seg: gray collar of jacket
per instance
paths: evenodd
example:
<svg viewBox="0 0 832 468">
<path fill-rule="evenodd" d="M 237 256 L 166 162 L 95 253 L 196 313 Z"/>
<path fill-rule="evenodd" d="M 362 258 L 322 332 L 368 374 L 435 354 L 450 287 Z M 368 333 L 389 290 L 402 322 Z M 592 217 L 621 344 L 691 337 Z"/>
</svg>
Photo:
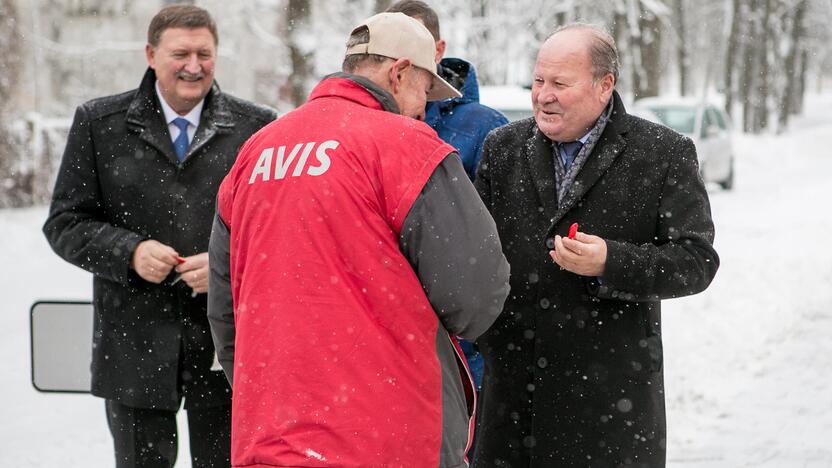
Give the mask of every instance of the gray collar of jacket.
<svg viewBox="0 0 832 468">
<path fill-rule="evenodd" d="M 399 108 L 395 100 L 391 94 L 369 79 L 363 76 L 351 74 L 343 72 L 336 72 L 325 77 L 324 80 L 330 78 L 343 78 L 354 82 L 359 85 L 371 94 L 381 105 L 383 110 L 397 114 L 401 113 Z"/>
</svg>

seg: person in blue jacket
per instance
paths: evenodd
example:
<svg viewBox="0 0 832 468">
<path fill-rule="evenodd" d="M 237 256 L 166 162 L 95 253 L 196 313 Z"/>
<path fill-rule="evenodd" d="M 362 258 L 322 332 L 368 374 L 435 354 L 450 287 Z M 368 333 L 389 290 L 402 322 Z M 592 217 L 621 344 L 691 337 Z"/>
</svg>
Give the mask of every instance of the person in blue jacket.
<svg viewBox="0 0 832 468">
<path fill-rule="evenodd" d="M 479 89 L 474 65 L 460 58 L 443 58 L 447 43 L 441 37 L 438 16 L 434 10 L 424 2 L 417 0 L 401 0 L 388 8 L 386 12 L 401 12 L 422 22 L 431 33 L 436 41 L 436 60 L 439 75 L 461 92 L 462 97 L 430 102 L 426 106 L 425 120 L 438 134 L 441 139 L 458 150 L 466 172 L 473 183 L 482 151 L 482 145 L 488 133 L 492 130 L 508 123 L 508 119 L 498 111 L 479 103 Z M 459 340 L 464 352 L 477 390 L 481 387 L 483 368 L 482 358 L 471 343 Z"/>
<path fill-rule="evenodd" d="M 482 145 L 487 134 L 492 130 L 508 123 L 508 119 L 501 113 L 491 108 L 479 103 L 479 89 L 474 65 L 460 58 L 443 58 L 439 64 L 439 74 L 452 84 L 457 85 L 463 97 L 431 102 L 426 107 L 425 121 L 436 130 L 442 140 L 452 145 L 458 150 L 469 178 L 473 181 L 482 151 Z"/>
</svg>

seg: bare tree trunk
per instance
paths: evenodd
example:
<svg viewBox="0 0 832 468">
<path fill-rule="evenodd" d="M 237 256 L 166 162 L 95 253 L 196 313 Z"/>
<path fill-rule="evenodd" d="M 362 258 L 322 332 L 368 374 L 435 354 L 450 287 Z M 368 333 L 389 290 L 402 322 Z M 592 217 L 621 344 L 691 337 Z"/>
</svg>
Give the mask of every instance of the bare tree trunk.
<svg viewBox="0 0 832 468">
<path fill-rule="evenodd" d="M 299 106 L 305 102 L 311 87 L 311 82 L 314 75 L 314 48 L 311 47 L 312 41 L 307 40 L 312 33 L 311 22 L 311 0 L 289 0 L 286 21 L 287 33 L 292 67 L 292 73 L 289 78 L 291 90 L 292 105 Z"/>
<path fill-rule="evenodd" d="M 627 54 L 631 75 L 630 75 L 632 91 L 634 100 L 640 99 L 643 86 L 643 81 L 644 71 L 642 65 L 642 59 L 641 52 L 642 48 L 641 31 L 639 25 L 639 17 L 641 13 L 640 0 L 627 0 L 626 26 Z"/>
<path fill-rule="evenodd" d="M 641 82 L 640 97 L 647 97 L 658 96 L 660 91 L 660 77 L 662 76 L 661 63 L 661 23 L 659 18 L 655 12 L 647 10 L 640 1 L 641 11 L 639 23 L 642 66 L 643 74 Z"/>
<path fill-rule="evenodd" d="M 804 42 L 807 32 L 805 26 L 805 20 L 808 4 L 808 0 L 801 0 L 795 12 L 793 37 L 795 49 L 796 63 L 794 67 L 796 70 L 793 76 L 794 90 L 789 101 L 789 115 L 795 115 L 801 113 L 803 109 L 803 101 L 808 60 L 807 48 Z"/>
<path fill-rule="evenodd" d="M 801 55 L 800 62 L 800 73 L 797 82 L 797 90 L 794 101 L 792 103 L 792 110 L 793 114 L 799 114 L 803 112 L 804 99 L 806 87 L 808 63 L 808 51 L 804 48 Z"/>
<path fill-rule="evenodd" d="M 484 52 L 489 48 L 491 37 L 487 21 L 490 11 L 489 4 L 489 0 L 476 0 L 471 3 L 470 9 L 472 18 L 474 19 L 477 26 L 475 33 L 470 36 L 477 56 L 486 56 L 490 55 Z M 497 78 L 496 67 L 488 62 L 481 63 L 477 71 L 480 83 L 497 82 Z"/>
<path fill-rule="evenodd" d="M 623 46 L 628 43 L 627 26 L 627 17 L 626 13 L 627 9 L 624 3 L 625 0 L 616 0 L 613 13 L 612 25 L 613 29 L 612 33 L 615 41 L 619 49 L 619 53 L 623 55 L 627 53 Z"/>
<path fill-rule="evenodd" d="M 674 0 L 674 10 L 676 22 L 677 37 L 678 37 L 676 49 L 677 55 L 679 79 L 679 91 L 681 96 L 686 96 L 688 92 L 688 70 L 689 60 L 687 48 L 687 29 L 685 23 L 686 17 L 684 7 L 684 0 Z"/>
<path fill-rule="evenodd" d="M 725 91 L 725 110 L 728 115 L 733 117 L 733 106 L 735 98 L 734 94 L 736 89 L 734 74 L 736 67 L 736 54 L 740 52 L 741 44 L 740 37 L 740 32 L 742 8 L 742 0 L 732 0 L 732 12 L 731 27 L 726 51 L 724 93 Z"/>
<path fill-rule="evenodd" d="M 22 66 L 20 52 L 21 46 L 19 29 L 18 31 L 19 17 L 13 0 L 0 0 L 0 49 L 2 53 L 0 57 L 0 127 L 8 124 L 5 112 L 14 92 Z"/>
<path fill-rule="evenodd" d="M 779 107 L 779 112 L 778 131 L 784 131 L 787 127 L 789 117 L 794 113 L 795 103 L 797 95 L 801 70 L 797 69 L 798 55 L 802 50 L 801 37 L 803 33 L 803 18 L 805 14 L 807 0 L 799 0 L 795 8 L 791 24 L 790 47 L 785 60 L 785 73 L 786 77 Z"/>
<path fill-rule="evenodd" d="M 744 17 L 744 47 L 742 67 L 742 78 L 739 85 L 740 93 L 740 97 L 743 107 L 743 130 L 746 132 L 753 132 L 753 113 L 754 109 L 753 102 L 755 95 L 757 59 L 758 55 L 757 51 L 758 45 L 754 38 L 758 36 L 758 15 L 757 11 L 760 0 L 749 0 L 747 13 Z"/>
<path fill-rule="evenodd" d="M 12 100 L 22 67 L 20 34 L 18 28 L 19 16 L 12 0 L 0 0 L 0 66 L 0 207 L 26 206 L 32 203 L 33 191 L 31 185 L 32 173 L 21 174 L 20 167 L 21 152 L 16 147 L 10 131 L 10 125 L 12 121 L 10 104 Z"/>
<path fill-rule="evenodd" d="M 753 127 L 755 133 L 762 131 L 768 127 L 770 88 L 769 82 L 770 78 L 770 61 L 769 57 L 770 53 L 770 44 L 774 42 L 771 36 L 775 33 L 770 26 L 772 4 L 772 0 L 764 0 L 764 6 L 763 15 L 759 29 L 761 41 L 760 45 L 757 50 L 758 56 L 757 60 L 759 73 L 757 73 L 758 83 L 758 87 L 757 96 L 755 102 L 754 122 Z"/>
</svg>

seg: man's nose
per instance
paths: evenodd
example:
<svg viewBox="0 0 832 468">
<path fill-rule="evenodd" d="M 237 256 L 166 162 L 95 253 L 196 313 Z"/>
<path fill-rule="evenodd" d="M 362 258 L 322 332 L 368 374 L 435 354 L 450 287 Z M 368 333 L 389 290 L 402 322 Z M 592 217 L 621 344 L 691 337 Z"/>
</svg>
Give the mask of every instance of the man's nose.
<svg viewBox="0 0 832 468">
<path fill-rule="evenodd" d="M 554 89 L 550 87 L 543 87 L 540 91 L 537 96 L 537 102 L 540 104 L 547 104 L 552 103 L 557 101 L 557 97 L 556 93 Z"/>
<path fill-rule="evenodd" d="M 199 73 L 201 70 L 201 65 L 196 54 L 189 54 L 184 69 L 190 73 Z"/>
</svg>

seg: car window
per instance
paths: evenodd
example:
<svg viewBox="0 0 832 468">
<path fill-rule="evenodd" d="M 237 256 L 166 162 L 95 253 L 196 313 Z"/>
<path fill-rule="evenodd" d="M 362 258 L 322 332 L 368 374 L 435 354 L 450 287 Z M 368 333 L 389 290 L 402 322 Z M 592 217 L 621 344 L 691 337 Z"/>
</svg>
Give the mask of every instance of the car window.
<svg viewBox="0 0 832 468">
<path fill-rule="evenodd" d="M 720 129 L 727 130 L 727 125 L 723 117 L 722 113 L 713 107 L 709 107 L 708 112 L 711 116 L 712 120 L 716 122 Z"/>
<path fill-rule="evenodd" d="M 694 133 L 696 112 L 694 108 L 678 106 L 648 106 L 647 109 L 653 113 L 660 121 L 664 125 L 684 134 L 690 134 Z"/>
</svg>

